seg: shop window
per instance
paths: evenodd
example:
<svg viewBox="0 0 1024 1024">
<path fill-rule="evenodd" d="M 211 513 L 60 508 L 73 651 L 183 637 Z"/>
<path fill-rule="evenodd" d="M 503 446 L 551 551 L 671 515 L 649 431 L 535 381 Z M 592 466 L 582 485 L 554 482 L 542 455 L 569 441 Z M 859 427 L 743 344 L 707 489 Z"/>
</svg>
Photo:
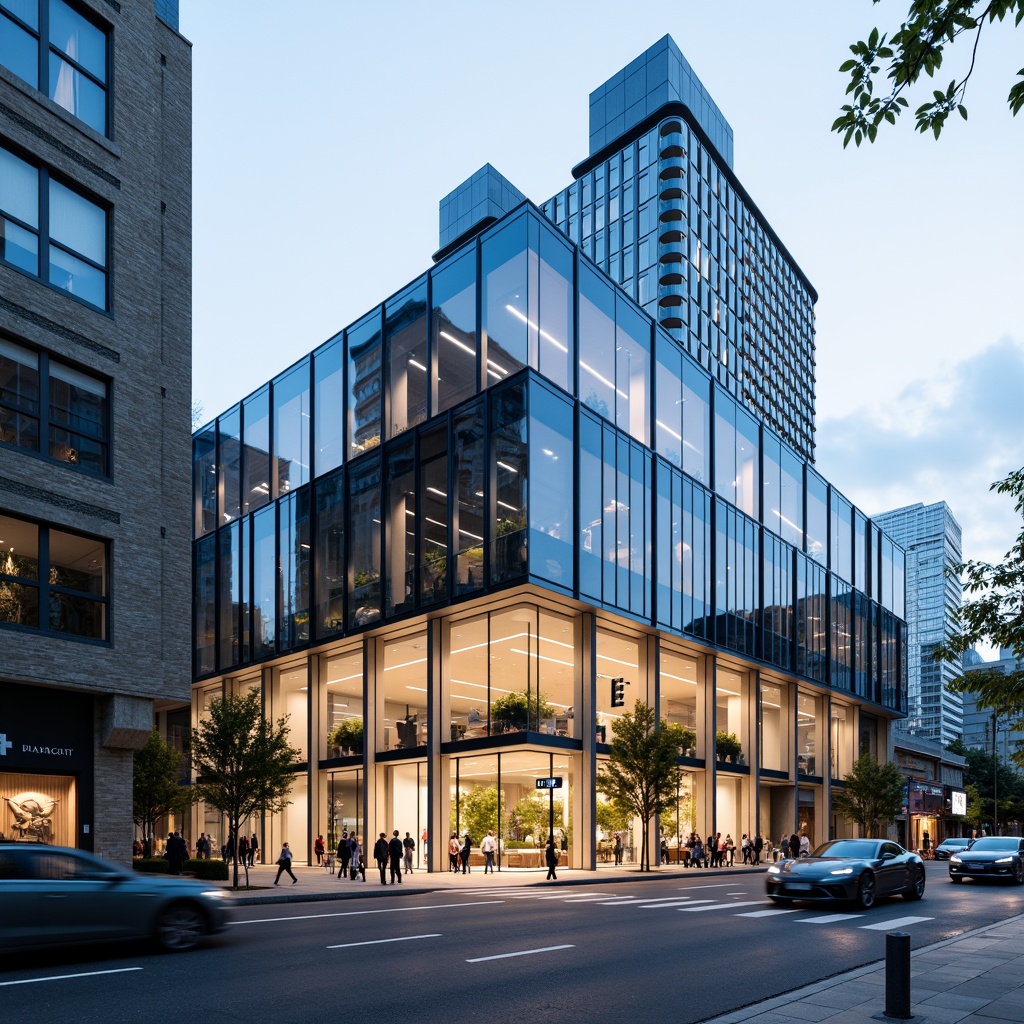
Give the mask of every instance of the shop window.
<svg viewBox="0 0 1024 1024">
<path fill-rule="evenodd" d="M 56 846 L 75 847 L 77 843 L 78 825 L 77 787 L 75 777 L 26 774 L 13 772 L 0 772 L 0 790 L 5 796 L 0 802 L 0 833 L 9 840 L 40 843 Z"/>
</svg>

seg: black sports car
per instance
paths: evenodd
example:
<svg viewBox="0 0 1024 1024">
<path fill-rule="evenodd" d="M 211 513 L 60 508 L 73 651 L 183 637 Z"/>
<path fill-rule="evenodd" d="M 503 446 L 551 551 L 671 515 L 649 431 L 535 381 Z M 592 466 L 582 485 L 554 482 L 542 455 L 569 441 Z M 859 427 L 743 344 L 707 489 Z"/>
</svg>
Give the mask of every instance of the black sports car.
<svg viewBox="0 0 1024 1024">
<path fill-rule="evenodd" d="M 918 900 L 923 896 L 925 888 L 925 867 L 919 856 L 890 841 L 873 839 L 845 839 L 831 841 L 821 845 L 808 857 L 786 860 L 769 866 L 766 881 L 767 896 L 778 904 L 797 900 L 821 902 L 834 901 L 850 901 L 865 909 L 871 907 L 879 896 L 900 895 L 907 900 Z"/>
<path fill-rule="evenodd" d="M 953 855 L 949 862 L 950 880 L 955 883 L 961 883 L 965 877 L 978 878 L 1001 878 L 1010 879 L 1018 885 L 1024 884 L 1024 838 L 990 836 L 976 839 L 969 849 Z"/>
<path fill-rule="evenodd" d="M 936 847 L 933 852 L 933 858 L 936 860 L 947 860 L 954 854 L 960 853 L 970 847 L 972 840 L 968 838 L 950 838 L 945 840 Z"/>
</svg>

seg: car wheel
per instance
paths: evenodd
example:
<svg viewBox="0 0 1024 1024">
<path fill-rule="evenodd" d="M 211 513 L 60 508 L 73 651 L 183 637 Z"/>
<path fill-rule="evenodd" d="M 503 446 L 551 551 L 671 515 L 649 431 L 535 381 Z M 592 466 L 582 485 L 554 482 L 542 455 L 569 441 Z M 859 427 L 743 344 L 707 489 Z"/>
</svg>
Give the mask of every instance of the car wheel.
<svg viewBox="0 0 1024 1024">
<path fill-rule="evenodd" d="M 911 901 L 916 901 L 921 899 L 924 894 L 926 881 L 924 872 L 919 870 L 915 874 L 909 886 L 902 895 L 904 900 Z"/>
<path fill-rule="evenodd" d="M 198 907 L 187 903 L 176 903 L 166 908 L 161 914 L 157 922 L 156 933 L 157 940 L 163 949 L 170 952 L 180 952 L 190 950 L 196 947 L 207 932 L 207 923 L 204 915 Z"/>
<path fill-rule="evenodd" d="M 857 905 L 863 909 L 868 909 L 874 905 L 875 901 L 875 880 L 873 875 L 869 871 L 861 875 L 859 880 L 856 901 Z"/>
<path fill-rule="evenodd" d="M 1015 866 L 1013 876 L 1013 880 L 1015 884 L 1020 885 L 1024 884 L 1024 865 L 1019 861 Z"/>
<path fill-rule="evenodd" d="M 951 882 L 955 884 L 963 884 L 963 876 L 951 875 L 950 878 Z"/>
</svg>

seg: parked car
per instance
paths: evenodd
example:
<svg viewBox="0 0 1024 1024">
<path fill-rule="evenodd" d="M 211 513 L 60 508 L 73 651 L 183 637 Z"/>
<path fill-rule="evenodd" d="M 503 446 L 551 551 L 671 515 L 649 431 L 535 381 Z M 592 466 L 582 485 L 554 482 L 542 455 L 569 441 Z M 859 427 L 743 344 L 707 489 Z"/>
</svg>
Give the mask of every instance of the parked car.
<svg viewBox="0 0 1024 1024">
<path fill-rule="evenodd" d="M 0 845 L 0 949 L 11 951 L 62 945 L 145 939 L 157 941 L 166 951 L 192 950 L 206 936 L 226 928 L 225 892 L 205 881 L 130 872 L 84 851 L 38 844 L 12 843 Z"/>
<path fill-rule="evenodd" d="M 949 860 L 952 855 L 961 852 L 970 847 L 972 840 L 968 838 L 948 838 L 938 845 L 933 852 L 933 859 L 938 860 Z"/>
<path fill-rule="evenodd" d="M 919 900 L 925 892 L 925 866 L 919 856 L 890 841 L 873 839 L 844 839 L 831 841 L 818 846 L 809 857 L 786 860 L 769 866 L 766 878 L 767 896 L 777 903 L 788 903 L 795 900 L 819 902 L 850 901 L 865 909 L 871 907 L 880 896 L 900 895 L 907 900 Z"/>
<path fill-rule="evenodd" d="M 950 857 L 949 864 L 950 880 L 955 883 L 961 883 L 965 877 L 976 878 L 1008 878 L 1018 885 L 1024 884 L 1024 838 L 990 836 L 976 839 L 968 849 Z"/>
</svg>

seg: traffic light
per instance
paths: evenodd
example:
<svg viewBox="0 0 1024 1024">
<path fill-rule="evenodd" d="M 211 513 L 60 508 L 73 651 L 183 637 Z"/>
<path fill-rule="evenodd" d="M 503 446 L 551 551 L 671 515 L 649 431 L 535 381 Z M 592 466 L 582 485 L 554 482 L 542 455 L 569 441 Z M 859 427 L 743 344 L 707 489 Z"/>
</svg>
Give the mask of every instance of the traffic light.
<svg viewBox="0 0 1024 1024">
<path fill-rule="evenodd" d="M 611 707 L 616 708 L 620 708 L 625 706 L 624 688 L 627 683 L 622 676 L 611 680 Z"/>
</svg>

